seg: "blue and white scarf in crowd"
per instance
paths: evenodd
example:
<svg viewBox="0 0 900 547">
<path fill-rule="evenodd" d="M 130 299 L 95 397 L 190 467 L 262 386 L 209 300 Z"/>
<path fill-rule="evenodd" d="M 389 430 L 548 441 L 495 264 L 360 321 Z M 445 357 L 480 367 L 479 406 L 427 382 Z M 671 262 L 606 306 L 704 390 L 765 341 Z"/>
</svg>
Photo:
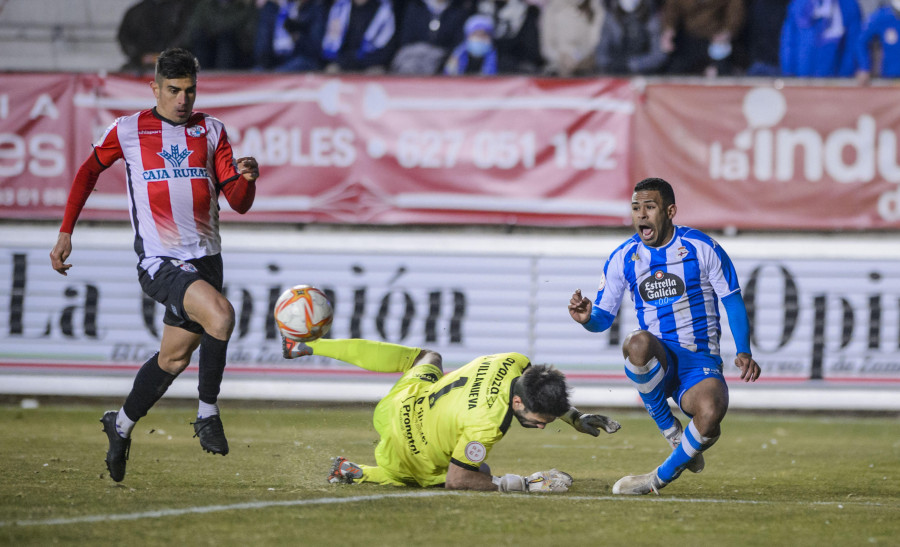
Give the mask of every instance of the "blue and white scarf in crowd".
<svg viewBox="0 0 900 547">
<path fill-rule="evenodd" d="M 395 21 L 392 8 L 389 0 L 369 0 L 380 2 L 380 6 L 366 30 L 361 47 L 357 54 L 358 58 L 362 57 L 386 46 L 391 39 L 395 31 Z M 353 0 L 336 0 L 329 12 L 326 30 L 322 45 L 323 49 L 322 54 L 325 59 L 331 60 L 335 59 L 342 45 L 349 21 Z"/>
<path fill-rule="evenodd" d="M 276 55 L 280 57 L 286 56 L 292 53 L 294 48 L 295 42 L 293 36 L 286 30 L 285 25 L 288 19 L 297 19 L 299 11 L 299 2 L 281 0 L 279 3 L 279 11 L 277 15 L 273 35 L 273 50 Z"/>
</svg>

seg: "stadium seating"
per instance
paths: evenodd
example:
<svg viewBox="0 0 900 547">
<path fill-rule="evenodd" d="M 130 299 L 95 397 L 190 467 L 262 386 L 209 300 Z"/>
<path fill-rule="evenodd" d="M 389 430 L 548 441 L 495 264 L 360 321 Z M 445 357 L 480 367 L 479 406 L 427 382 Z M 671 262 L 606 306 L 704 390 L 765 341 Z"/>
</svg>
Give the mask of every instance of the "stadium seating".
<svg viewBox="0 0 900 547">
<path fill-rule="evenodd" d="M 124 13 L 132 3 L 126 0 L 0 0 L 0 70 L 43 71 L 116 71 L 126 60 L 116 39 L 118 27 Z"/>
</svg>

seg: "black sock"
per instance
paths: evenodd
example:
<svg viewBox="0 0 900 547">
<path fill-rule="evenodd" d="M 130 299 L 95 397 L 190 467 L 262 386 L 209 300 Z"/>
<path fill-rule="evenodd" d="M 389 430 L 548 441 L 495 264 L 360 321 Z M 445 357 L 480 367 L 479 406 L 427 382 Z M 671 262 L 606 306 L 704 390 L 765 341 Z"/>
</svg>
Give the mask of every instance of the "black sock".
<svg viewBox="0 0 900 547">
<path fill-rule="evenodd" d="M 135 422 L 146 415 L 151 407 L 161 398 L 176 377 L 160 368 L 158 361 L 158 351 L 143 365 L 136 375 L 132 389 L 125 401 L 123 408 L 127 417 Z"/>
<path fill-rule="evenodd" d="M 201 340 L 199 358 L 199 399 L 205 403 L 216 404 L 225 368 L 228 340 L 220 340 L 205 333 Z"/>
</svg>

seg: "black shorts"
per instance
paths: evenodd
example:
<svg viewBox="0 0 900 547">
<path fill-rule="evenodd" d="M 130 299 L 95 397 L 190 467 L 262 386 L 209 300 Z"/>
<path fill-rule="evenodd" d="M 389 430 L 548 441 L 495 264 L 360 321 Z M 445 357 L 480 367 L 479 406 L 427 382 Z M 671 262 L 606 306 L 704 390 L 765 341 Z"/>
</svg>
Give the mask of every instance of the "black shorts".
<svg viewBox="0 0 900 547">
<path fill-rule="evenodd" d="M 223 286 L 223 262 L 220 254 L 185 261 L 167 257 L 160 257 L 163 261 L 153 277 L 145 270 L 138 266 L 139 281 L 144 292 L 165 307 L 164 324 L 181 328 L 197 334 L 204 333 L 201 325 L 189 319 L 184 309 L 184 296 L 188 287 L 194 282 L 203 279 L 221 293 Z"/>
</svg>

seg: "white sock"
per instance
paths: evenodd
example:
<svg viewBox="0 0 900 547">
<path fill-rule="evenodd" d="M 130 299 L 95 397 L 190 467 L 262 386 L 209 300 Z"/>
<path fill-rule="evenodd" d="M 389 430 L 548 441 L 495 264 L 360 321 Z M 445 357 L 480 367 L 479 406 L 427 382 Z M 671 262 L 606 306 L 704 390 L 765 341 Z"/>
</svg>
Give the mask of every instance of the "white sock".
<svg viewBox="0 0 900 547">
<path fill-rule="evenodd" d="M 121 407 L 117 414 L 116 423 L 116 428 L 117 432 L 121 437 L 126 438 L 130 437 L 136 422 L 133 421 L 128 418 L 124 411 L 124 407 Z"/>
<path fill-rule="evenodd" d="M 211 416 L 219 414 L 219 409 L 217 404 L 209 404 L 199 400 L 199 405 L 197 418 L 200 419 L 207 418 Z"/>
</svg>

